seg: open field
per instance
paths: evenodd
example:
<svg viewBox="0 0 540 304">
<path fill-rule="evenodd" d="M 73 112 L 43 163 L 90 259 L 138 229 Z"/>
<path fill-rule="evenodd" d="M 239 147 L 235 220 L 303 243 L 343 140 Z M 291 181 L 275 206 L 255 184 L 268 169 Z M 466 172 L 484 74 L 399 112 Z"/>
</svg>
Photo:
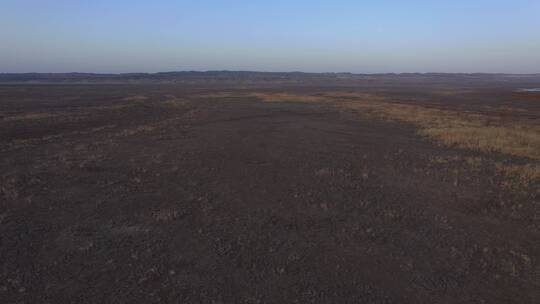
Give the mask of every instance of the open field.
<svg viewBox="0 0 540 304">
<path fill-rule="evenodd" d="M 198 75 L 171 80 L 162 75 L 148 81 L 108 78 L 69 82 L 69 75 L 57 82 L 22 78 L 0 84 L 0 303 L 540 303 L 540 93 L 518 89 L 540 87 L 540 76 L 468 75 L 409 75 L 337 76 L 258 74 L 254 76 Z"/>
</svg>

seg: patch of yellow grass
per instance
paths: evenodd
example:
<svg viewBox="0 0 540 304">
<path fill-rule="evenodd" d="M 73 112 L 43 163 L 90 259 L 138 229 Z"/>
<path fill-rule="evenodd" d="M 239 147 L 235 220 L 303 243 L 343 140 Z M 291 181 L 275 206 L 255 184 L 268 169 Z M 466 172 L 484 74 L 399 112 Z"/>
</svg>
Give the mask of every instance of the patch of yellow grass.
<svg viewBox="0 0 540 304">
<path fill-rule="evenodd" d="M 516 156 L 532 158 L 533 159 L 540 159 L 540 131 L 536 128 L 528 128 L 524 126 L 487 126 L 464 125 L 462 126 L 451 126 L 447 127 L 435 126 L 421 129 L 420 133 L 436 139 L 446 145 L 453 145 L 458 147 L 478 150 L 488 152 L 499 152 Z"/>
<path fill-rule="evenodd" d="M 424 106 L 394 103 L 381 100 L 379 96 L 372 99 L 365 97 L 357 100 L 349 100 L 341 103 L 343 106 L 375 114 L 386 119 L 395 120 L 415 124 L 419 129 L 419 134 L 432 138 L 445 145 L 488 152 L 498 152 L 516 156 L 540 160 L 540 125 L 522 121 L 504 122 L 496 117 L 489 117 L 484 115 L 440 109 Z"/>
<path fill-rule="evenodd" d="M 364 94 L 348 93 L 340 96 L 347 97 L 346 101 L 339 102 L 341 106 L 373 114 L 386 119 L 395 120 L 413 124 L 418 127 L 418 133 L 433 139 L 447 146 L 453 146 L 485 152 L 498 152 L 514 156 L 529 158 L 531 162 L 524 165 L 512 165 L 496 164 L 497 170 L 509 179 L 509 185 L 515 188 L 527 188 L 540 183 L 540 164 L 536 161 L 540 160 L 540 124 L 527 121 L 504 121 L 496 116 L 491 116 L 439 109 L 426 106 L 396 103 L 390 102 L 379 96 L 371 96 Z M 481 165 L 481 159 L 471 159 L 466 162 L 475 169 Z"/>
</svg>

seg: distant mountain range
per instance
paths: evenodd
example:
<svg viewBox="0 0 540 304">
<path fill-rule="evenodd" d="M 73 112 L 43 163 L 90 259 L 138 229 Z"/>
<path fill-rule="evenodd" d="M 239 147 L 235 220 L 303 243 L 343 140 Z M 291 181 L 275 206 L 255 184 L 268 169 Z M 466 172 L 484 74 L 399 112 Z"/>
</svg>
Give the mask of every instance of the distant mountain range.
<svg viewBox="0 0 540 304">
<path fill-rule="evenodd" d="M 283 73 L 267 72 L 232 71 L 180 71 L 176 72 L 140 73 L 121 73 L 117 74 L 105 73 L 104 74 L 98 73 L 0 73 L 0 81 L 37 81 L 41 80 L 52 81 L 60 81 L 85 80 L 89 81 L 96 80 L 169 80 L 195 78 L 260 78 L 282 78 L 314 76 L 323 77 L 327 77 L 330 75 L 341 75 L 339 74 L 322 74 L 295 72 L 287 72 Z"/>
<path fill-rule="evenodd" d="M 0 73 L 0 83 L 7 83 L 110 83 L 187 83 L 192 84 L 215 83 L 242 83 L 246 84 L 259 83 L 283 83 L 296 84 L 301 83 L 316 84 L 349 83 L 382 80 L 394 80 L 418 82 L 457 81 L 469 80 L 475 81 L 523 82 L 524 79 L 529 82 L 540 82 L 540 74 L 499 74 L 477 73 L 468 74 L 462 73 L 411 73 L 395 74 L 391 73 L 381 74 L 326 73 L 282 72 L 221 71 L 180 71 L 178 72 L 141 73 L 106 74 L 88 73 Z"/>
</svg>

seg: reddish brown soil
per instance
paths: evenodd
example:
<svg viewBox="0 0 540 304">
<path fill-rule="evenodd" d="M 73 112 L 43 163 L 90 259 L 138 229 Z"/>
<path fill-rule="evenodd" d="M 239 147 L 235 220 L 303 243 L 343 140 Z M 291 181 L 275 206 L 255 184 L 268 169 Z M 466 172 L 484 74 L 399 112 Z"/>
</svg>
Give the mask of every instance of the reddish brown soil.
<svg viewBox="0 0 540 304">
<path fill-rule="evenodd" d="M 0 303 L 536 303 L 540 303 L 540 198 L 533 193 L 517 195 L 501 188 L 497 175 L 487 169 L 472 170 L 462 162 L 436 163 L 432 159 L 460 156 L 505 157 L 445 148 L 417 136 L 413 126 L 371 119 L 325 105 L 304 103 L 265 103 L 255 100 L 227 98 L 191 98 L 202 90 L 180 89 L 174 86 L 55 86 L 2 86 L 0 92 L 0 174 Z M 469 104 L 473 111 L 482 108 L 464 99 L 447 97 L 446 105 L 459 108 Z M 178 105 L 166 104 L 169 94 L 188 101 Z M 22 117 L 29 113 L 49 113 L 47 117 Z M 415 94 L 395 92 L 395 96 L 413 98 Z M 137 101 L 124 98 L 138 95 L 148 97 Z M 419 95 L 418 100 L 427 102 L 431 97 Z M 519 100 L 515 104 L 527 105 L 528 100 Z M 504 93 L 515 99 L 517 94 Z"/>
</svg>

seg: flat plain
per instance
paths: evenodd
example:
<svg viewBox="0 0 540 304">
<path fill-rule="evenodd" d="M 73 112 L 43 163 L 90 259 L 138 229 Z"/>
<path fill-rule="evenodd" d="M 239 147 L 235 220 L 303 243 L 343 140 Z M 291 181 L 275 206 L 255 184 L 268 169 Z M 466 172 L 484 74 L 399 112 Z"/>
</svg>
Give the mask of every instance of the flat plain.
<svg viewBox="0 0 540 304">
<path fill-rule="evenodd" d="M 4 82 L 0 87 L 0 298 L 2 303 L 486 303 L 540 303 L 540 93 L 521 89 L 540 87 L 540 76 L 484 75 L 282 75 L 216 74 L 192 77 L 167 75 L 147 81 L 140 75 L 125 79 L 101 79 L 84 82 L 75 76 L 73 81 Z"/>
</svg>

